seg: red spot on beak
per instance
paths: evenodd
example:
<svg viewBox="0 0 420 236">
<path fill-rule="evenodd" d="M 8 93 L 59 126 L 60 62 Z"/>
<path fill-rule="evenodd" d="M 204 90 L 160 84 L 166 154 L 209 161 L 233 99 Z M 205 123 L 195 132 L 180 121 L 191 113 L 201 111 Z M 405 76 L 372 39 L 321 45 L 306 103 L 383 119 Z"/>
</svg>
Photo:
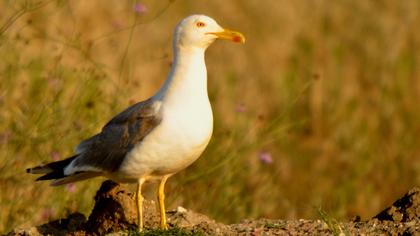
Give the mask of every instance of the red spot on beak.
<svg viewBox="0 0 420 236">
<path fill-rule="evenodd" d="M 238 43 L 242 41 L 242 38 L 239 36 L 235 36 L 234 38 L 233 36 L 233 41 L 235 42 L 239 42 Z"/>
</svg>

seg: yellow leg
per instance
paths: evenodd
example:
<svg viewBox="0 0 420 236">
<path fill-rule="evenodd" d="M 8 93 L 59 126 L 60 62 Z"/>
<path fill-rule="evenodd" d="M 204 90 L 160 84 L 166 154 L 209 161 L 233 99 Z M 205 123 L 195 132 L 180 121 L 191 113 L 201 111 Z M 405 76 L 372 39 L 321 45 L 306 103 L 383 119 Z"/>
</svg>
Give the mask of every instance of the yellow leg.
<svg viewBox="0 0 420 236">
<path fill-rule="evenodd" d="M 164 201 L 165 196 L 164 191 L 164 187 L 166 182 L 169 177 L 169 175 L 163 177 L 159 185 L 158 194 L 159 205 L 160 211 L 160 222 L 161 228 L 167 230 L 168 228 L 166 222 L 166 215 Z"/>
<path fill-rule="evenodd" d="M 140 233 L 143 229 L 143 197 L 141 193 L 142 186 L 145 181 L 145 179 L 141 178 L 138 181 L 136 198 L 137 208 L 137 214 L 138 226 Z"/>
</svg>

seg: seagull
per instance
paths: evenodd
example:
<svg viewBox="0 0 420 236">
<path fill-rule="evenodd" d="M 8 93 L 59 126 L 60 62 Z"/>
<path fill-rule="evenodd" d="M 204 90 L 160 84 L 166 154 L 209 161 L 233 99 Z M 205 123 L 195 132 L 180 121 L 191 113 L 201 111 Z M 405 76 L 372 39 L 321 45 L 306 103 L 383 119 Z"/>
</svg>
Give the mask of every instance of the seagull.
<svg viewBox="0 0 420 236">
<path fill-rule="evenodd" d="M 160 225 L 162 229 L 167 229 L 164 199 L 164 188 L 168 178 L 187 167 L 198 159 L 210 141 L 213 129 L 213 115 L 207 91 L 207 72 L 205 62 L 205 50 L 217 39 L 224 39 L 239 43 L 245 43 L 245 38 L 242 33 L 223 28 L 213 19 L 204 15 L 191 15 L 182 20 L 176 27 L 173 39 L 173 64 L 166 81 L 154 95 L 146 100 L 134 104 L 115 116 L 102 128 L 101 132 L 83 141 L 76 147 L 74 155 L 66 159 L 41 165 L 26 170 L 30 174 L 44 174 L 36 180 L 52 180 L 51 185 L 56 186 L 83 180 L 99 176 L 103 176 L 121 183 L 137 183 L 136 201 L 139 232 L 143 230 L 143 206 L 142 185 L 147 181 L 156 179 L 160 181 L 157 193 L 160 213 Z"/>
</svg>

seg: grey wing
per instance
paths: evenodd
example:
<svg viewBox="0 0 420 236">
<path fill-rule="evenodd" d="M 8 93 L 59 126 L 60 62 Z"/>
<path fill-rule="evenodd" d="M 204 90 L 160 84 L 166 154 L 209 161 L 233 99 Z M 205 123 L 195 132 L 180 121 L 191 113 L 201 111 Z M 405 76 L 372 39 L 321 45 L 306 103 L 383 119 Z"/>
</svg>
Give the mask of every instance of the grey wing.
<svg viewBox="0 0 420 236">
<path fill-rule="evenodd" d="M 103 129 L 107 128 L 109 126 L 127 123 L 128 122 L 138 120 L 144 118 L 156 116 L 159 113 L 162 102 L 158 100 L 156 100 L 148 99 L 148 100 L 141 102 L 135 104 L 129 107 L 125 110 L 117 115 L 113 118 L 105 125 Z"/>
<path fill-rule="evenodd" d="M 81 141 L 75 149 L 75 154 L 80 154 L 86 151 L 95 141 L 99 136 L 101 134 L 97 134 L 85 140 Z"/>
<path fill-rule="evenodd" d="M 142 141 L 146 135 L 150 133 L 161 121 L 161 114 L 160 110 L 161 102 L 159 101 L 146 100 L 146 101 L 135 104 L 131 106 L 116 116 L 107 123 L 99 134 L 95 135 L 90 138 L 83 141 L 76 147 L 76 153 L 81 155 L 76 159 L 74 161 L 74 166 L 89 166 L 97 168 L 107 172 L 112 172 L 118 169 L 127 153 L 138 143 Z"/>
<path fill-rule="evenodd" d="M 140 120 L 141 118 L 145 118 L 150 116 L 154 116 L 160 108 L 159 101 L 152 102 L 151 100 L 147 100 L 142 102 L 137 103 L 129 107 L 114 117 L 103 127 L 102 132 L 80 142 L 78 146 L 75 149 L 75 154 L 79 154 L 87 150 L 93 144 L 99 140 L 100 136 L 108 127 L 116 125 L 122 125 L 133 120 Z"/>
</svg>

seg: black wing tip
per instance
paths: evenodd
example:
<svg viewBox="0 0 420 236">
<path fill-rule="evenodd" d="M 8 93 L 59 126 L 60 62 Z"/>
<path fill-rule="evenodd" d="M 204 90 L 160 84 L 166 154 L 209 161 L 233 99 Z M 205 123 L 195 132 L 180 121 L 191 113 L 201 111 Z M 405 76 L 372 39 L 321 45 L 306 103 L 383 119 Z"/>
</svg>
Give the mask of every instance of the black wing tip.
<svg viewBox="0 0 420 236">
<path fill-rule="evenodd" d="M 42 174 L 50 171 L 47 171 L 46 166 L 35 166 L 37 167 L 28 168 L 26 169 L 26 173 L 35 174 Z"/>
<path fill-rule="evenodd" d="M 51 172 L 53 173 L 49 173 L 42 176 L 36 179 L 36 181 L 50 180 L 54 180 L 66 177 L 63 172 Z"/>
<path fill-rule="evenodd" d="M 26 169 L 26 173 L 37 174 L 45 174 L 58 173 L 63 172 L 65 167 L 71 163 L 78 155 L 78 154 L 75 155 L 70 157 L 63 160 L 52 162 L 34 167 L 32 168 L 28 168 Z"/>
</svg>

